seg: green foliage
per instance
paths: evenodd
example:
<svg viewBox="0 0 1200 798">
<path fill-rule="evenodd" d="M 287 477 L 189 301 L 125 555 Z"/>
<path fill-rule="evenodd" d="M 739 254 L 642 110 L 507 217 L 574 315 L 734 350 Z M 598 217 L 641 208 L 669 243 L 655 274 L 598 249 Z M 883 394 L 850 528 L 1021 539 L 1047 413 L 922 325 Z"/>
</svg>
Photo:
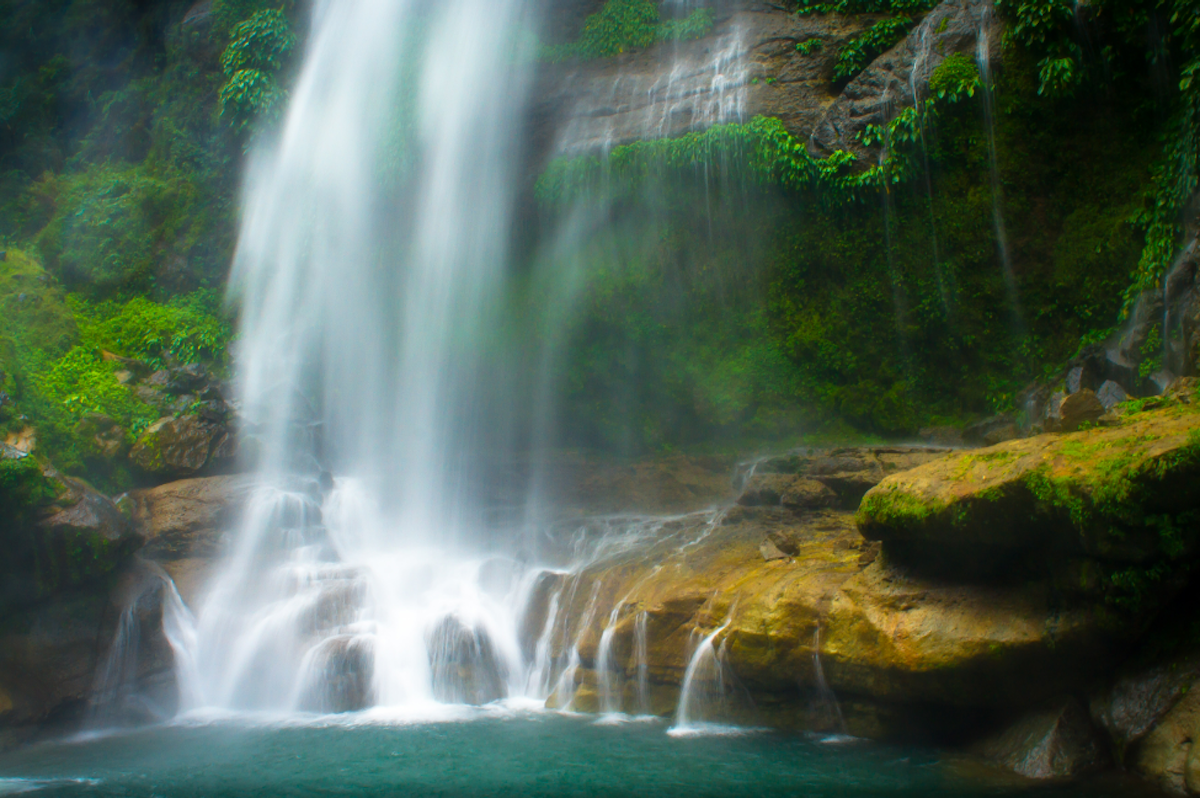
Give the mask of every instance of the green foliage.
<svg viewBox="0 0 1200 798">
<path fill-rule="evenodd" d="M 1140 89 L 1116 89 L 1103 100 L 1038 97 L 1036 65 L 1015 55 L 997 80 L 996 143 L 1013 267 L 1025 316 L 1024 328 L 1014 325 L 992 221 L 988 140 L 979 106 L 978 72 L 968 57 L 947 59 L 934 84 L 931 100 L 863 133 L 863 144 L 887 144 L 888 158 L 867 165 L 845 152 L 817 159 L 776 120 L 761 118 L 683 136 L 614 148 L 607 156 L 554 161 L 536 183 L 538 196 L 548 210 L 611 203 L 616 219 L 649 214 L 646 204 L 668 203 L 666 225 L 700 214 L 709 197 L 748 197 L 737 218 L 655 238 L 653 265 L 694 257 L 697 270 L 730 271 L 682 244 L 691 235 L 718 250 L 752 224 L 759 238 L 739 256 L 739 276 L 767 310 L 755 323 L 771 340 L 759 355 L 772 373 L 708 393 L 704 380 L 672 373 L 670 384 L 688 387 L 657 401 L 664 415 L 691 417 L 692 429 L 727 430 L 774 413 L 816 427 L 843 422 L 886 435 L 910 434 L 922 425 L 1007 409 L 1027 383 L 1074 354 L 1082 336 L 1111 326 L 1141 240 L 1128 221 L 1146 180 L 1152 127 L 1140 113 Z M 611 328 L 605 335 L 581 336 L 591 354 L 570 356 L 576 369 L 598 374 L 601 364 L 641 363 L 685 348 L 716 384 L 735 371 L 723 359 L 702 357 L 690 349 L 702 335 L 671 321 L 665 332 L 618 309 L 632 306 L 618 294 L 596 291 L 590 317 L 604 317 Z M 615 378 L 573 382 L 582 397 L 571 418 L 609 419 L 610 428 L 620 429 L 618 396 L 642 396 L 651 388 L 614 389 Z M 741 349 L 731 327 L 716 328 L 727 312 L 714 297 L 705 328 L 713 351 Z M 627 291 L 651 309 L 675 303 L 667 289 L 649 280 Z M 611 254 L 602 259 L 608 274 L 621 274 L 632 256 Z M 668 377 L 643 374 L 645 387 Z M 928 148 L 928 172 L 920 148 L 923 139 Z"/>
<path fill-rule="evenodd" d="M 914 23 L 910 17 L 898 17 L 879 21 L 864 33 L 847 41 L 840 49 L 835 64 L 833 74 L 835 81 L 851 78 L 856 75 L 878 56 L 892 47 L 906 36 Z"/>
<path fill-rule="evenodd" d="M 285 104 L 286 94 L 278 85 L 273 77 L 267 73 L 256 69 L 243 69 L 233 74 L 221 89 L 219 97 L 222 116 L 228 118 L 236 131 L 243 132 L 259 121 L 273 122 L 278 118 Z"/>
<path fill-rule="evenodd" d="M 543 60 L 553 61 L 610 57 L 630 50 L 643 49 L 659 41 L 681 41 L 701 38 L 709 33 L 713 24 L 712 12 L 708 8 L 697 9 L 683 19 L 661 20 L 658 4 L 652 0 L 607 0 L 601 10 L 586 19 L 578 40 L 571 43 L 544 47 L 541 56 Z"/>
<path fill-rule="evenodd" d="M 1178 246 L 1180 214 L 1197 187 L 1200 168 L 1200 85 L 1193 80 L 1200 68 L 1200 0 L 1098 0 L 1082 6 L 1063 0 L 997 0 L 997 8 L 1010 22 L 1008 39 L 1034 55 L 1038 60 L 1038 93 L 1063 96 L 1086 82 L 1105 83 L 1124 72 L 1142 70 L 1147 60 L 1167 71 L 1177 70 L 1178 89 L 1170 124 L 1164 134 L 1163 156 L 1155 169 L 1154 186 L 1136 220 L 1145 232 L 1145 246 L 1126 294 L 1126 311 L 1143 291 L 1155 289 L 1174 258 Z"/>
<path fill-rule="evenodd" d="M 53 484 L 43 476 L 41 466 L 33 456 L 15 458 L 0 456 L 0 532 L 9 531 L 31 522 L 39 509 L 53 502 L 57 494 Z"/>
<path fill-rule="evenodd" d="M 107 294 L 120 289 L 146 290 L 152 284 L 153 275 L 162 260 L 172 256 L 185 258 L 201 240 L 207 216 L 195 185 L 184 177 L 171 174 L 153 176 L 144 168 L 123 168 L 110 164 L 99 164 L 73 175 L 43 177 L 36 189 L 53 210 L 47 223 L 35 238 L 48 268 L 67 283 L 97 294 Z"/>
<path fill-rule="evenodd" d="M 210 292 L 198 292 L 163 304 L 155 303 L 143 297 L 134 297 L 126 302 L 110 301 L 93 304 L 77 298 L 72 303 L 81 331 L 81 338 L 85 346 L 140 360 L 156 368 L 199 362 L 220 365 L 227 363 L 227 348 L 232 337 L 231 321 L 212 312 L 216 301 Z"/>
<path fill-rule="evenodd" d="M 285 12 L 290 11 L 294 3 L 290 0 L 214 0 L 212 7 L 212 14 L 214 22 L 214 33 L 219 37 L 233 37 L 231 33 L 236 26 L 262 12 L 279 10 Z"/>
<path fill-rule="evenodd" d="M 285 58 L 295 45 L 295 38 L 282 11 L 277 8 L 259 11 L 232 27 L 229 43 L 221 57 L 221 65 L 227 80 L 220 90 L 219 99 L 222 117 L 227 117 L 237 131 L 244 131 L 258 121 L 272 122 L 279 117 L 286 99 L 286 92 L 276 83 L 275 74 L 283 65 Z"/>
<path fill-rule="evenodd" d="M 832 2 L 822 2 L 818 0 L 798 0 L 795 4 L 797 13 L 802 14 L 825 13 L 855 14 L 878 13 L 892 13 L 915 14 L 922 13 L 935 7 L 939 0 L 836 0 Z"/>
<path fill-rule="evenodd" d="M 262 10 L 234 26 L 230 34 L 230 41 L 221 57 L 221 66 L 228 79 L 241 70 L 252 69 L 263 71 L 276 71 L 283 65 L 285 57 L 295 45 L 295 38 L 283 13 L 279 9 Z"/>
<path fill-rule="evenodd" d="M 822 49 L 824 45 L 823 40 L 817 37 L 813 37 L 796 44 L 796 50 L 802 55 L 809 55 Z"/>
<path fill-rule="evenodd" d="M 135 432 L 149 425 L 158 416 L 156 411 L 136 398 L 127 387 L 118 382 L 114 374 L 116 364 L 105 361 L 99 350 L 86 346 L 75 346 L 62 357 L 47 364 L 32 376 L 32 387 L 39 401 L 32 406 L 41 410 L 43 429 L 52 442 L 56 435 L 69 439 L 75 425 L 89 414 L 102 414 Z"/>
<path fill-rule="evenodd" d="M 962 53 L 953 53 L 945 58 L 930 76 L 929 85 L 930 91 L 940 99 L 959 100 L 964 96 L 973 97 L 976 90 L 982 86 L 978 67 L 972 58 Z"/>
</svg>

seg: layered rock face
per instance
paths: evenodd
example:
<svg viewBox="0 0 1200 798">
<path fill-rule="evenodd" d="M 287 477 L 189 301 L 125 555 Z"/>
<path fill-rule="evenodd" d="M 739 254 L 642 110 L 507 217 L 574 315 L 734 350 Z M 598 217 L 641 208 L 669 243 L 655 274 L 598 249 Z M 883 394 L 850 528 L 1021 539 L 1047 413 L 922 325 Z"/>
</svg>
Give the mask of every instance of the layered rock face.
<svg viewBox="0 0 1200 798">
<path fill-rule="evenodd" d="M 675 137 L 720 123 L 744 121 L 760 114 L 779 118 L 793 135 L 808 142 L 819 157 L 841 149 L 872 160 L 857 136 L 869 126 L 884 124 L 905 108 L 927 98 L 929 78 L 946 57 L 957 52 L 974 53 L 981 34 L 998 43 L 1000 30 L 992 16 L 990 3 L 983 0 L 946 0 L 925 16 L 909 36 L 844 86 L 832 79 L 840 47 L 872 26 L 876 18 L 858 15 L 795 15 L 776 3 L 734 0 L 717 4 L 713 32 L 698 41 L 661 44 L 649 50 L 598 60 L 555 65 L 540 72 L 530 122 L 530 140 L 539 164 L 549 157 L 601 151 L 640 140 Z"/>
</svg>

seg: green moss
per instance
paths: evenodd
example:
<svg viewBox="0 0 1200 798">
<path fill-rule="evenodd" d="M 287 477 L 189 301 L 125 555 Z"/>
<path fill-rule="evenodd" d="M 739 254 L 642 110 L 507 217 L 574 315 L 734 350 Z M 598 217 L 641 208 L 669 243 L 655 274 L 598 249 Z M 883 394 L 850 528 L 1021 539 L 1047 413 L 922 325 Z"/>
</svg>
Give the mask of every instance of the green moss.
<svg viewBox="0 0 1200 798">
<path fill-rule="evenodd" d="M 829 13 L 852 14 L 877 13 L 918 13 L 930 10 L 937 5 L 937 0 L 835 0 L 831 3 L 820 0 L 797 0 L 794 5 L 798 14 Z"/>
<path fill-rule="evenodd" d="M 183 176 L 153 176 L 141 167 L 125 168 L 107 164 L 92 166 L 80 173 L 63 177 L 45 176 L 36 188 L 55 209 L 35 240 L 48 269 L 69 285 L 96 295 L 110 295 L 119 290 L 148 290 L 153 284 L 155 273 L 165 258 L 186 258 L 201 241 L 206 214 L 200 206 L 197 187 Z"/>
<path fill-rule="evenodd" d="M 914 24 L 913 19 L 906 17 L 880 20 L 864 33 L 845 42 L 840 49 L 834 66 L 833 75 L 835 81 L 848 80 L 860 72 L 879 55 L 888 50 L 905 37 Z"/>
<path fill-rule="evenodd" d="M 918 526 L 934 515 L 942 512 L 946 509 L 944 505 L 923 501 L 909 493 L 891 486 L 870 491 L 864 498 L 856 515 L 856 519 L 860 526 L 873 524 L 884 526 L 907 527 Z"/>
<path fill-rule="evenodd" d="M 696 9 L 684 18 L 661 20 L 658 3 L 653 0 L 607 0 L 600 11 L 587 17 L 579 37 L 575 42 L 544 47 L 541 54 L 543 60 L 552 61 L 609 57 L 632 50 L 643 49 L 659 41 L 682 41 L 702 38 L 710 32 L 713 25 L 712 12 L 706 8 Z"/>
</svg>

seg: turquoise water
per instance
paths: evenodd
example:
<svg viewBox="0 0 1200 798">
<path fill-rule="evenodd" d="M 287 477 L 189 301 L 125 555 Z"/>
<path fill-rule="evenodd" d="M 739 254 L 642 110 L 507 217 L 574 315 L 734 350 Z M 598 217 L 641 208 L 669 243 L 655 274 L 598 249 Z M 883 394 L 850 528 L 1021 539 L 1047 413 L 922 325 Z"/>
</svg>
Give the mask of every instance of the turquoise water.
<svg viewBox="0 0 1200 798">
<path fill-rule="evenodd" d="M 418 723 L 374 722 L 369 719 L 272 723 L 227 719 L 181 724 L 63 742 L 45 743 L 0 756 L 0 794 L 145 797 L 304 796 L 648 796 L 655 798 L 701 798 L 705 796 L 1059 796 L 1124 796 L 1146 794 L 1131 783 L 1110 777 L 1082 785 L 1035 787 L 923 750 L 888 747 L 862 742 L 762 732 L 672 737 L 661 720 L 602 725 L 593 718 L 531 712 L 514 716 Z"/>
</svg>

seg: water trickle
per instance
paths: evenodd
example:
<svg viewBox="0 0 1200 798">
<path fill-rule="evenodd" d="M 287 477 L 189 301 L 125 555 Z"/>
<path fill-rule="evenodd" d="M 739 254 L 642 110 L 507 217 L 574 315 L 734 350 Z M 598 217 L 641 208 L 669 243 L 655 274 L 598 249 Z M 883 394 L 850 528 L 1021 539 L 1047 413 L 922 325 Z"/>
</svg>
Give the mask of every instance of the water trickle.
<svg viewBox="0 0 1200 798">
<path fill-rule="evenodd" d="M 813 662 L 815 682 L 815 720 L 821 731 L 830 731 L 843 735 L 847 733 L 846 725 L 839 705 L 836 696 L 828 684 L 820 658 L 821 636 L 821 627 L 819 623 L 813 634 Z"/>
<path fill-rule="evenodd" d="M 670 730 L 671 734 L 684 735 L 722 730 L 721 722 L 729 722 L 734 688 L 733 676 L 724 663 L 724 640 L 718 647 L 715 642 L 729 626 L 732 620 L 732 610 L 721 626 L 699 640 L 694 649 L 685 672 L 674 724 Z"/>
<path fill-rule="evenodd" d="M 613 607 L 601 636 L 597 654 L 596 668 L 600 689 L 600 708 L 602 712 L 609 714 L 621 711 L 621 679 L 612 649 L 612 644 L 620 611 L 624 607 L 626 599 L 624 598 Z"/>
<path fill-rule="evenodd" d="M 648 612 L 642 611 L 636 616 L 634 635 L 634 655 L 637 678 L 637 692 L 638 710 L 641 715 L 651 715 L 651 709 L 649 691 L 648 666 Z"/>
<path fill-rule="evenodd" d="M 1024 332 L 1025 324 L 1012 264 L 1003 212 L 1003 188 L 999 173 L 995 126 L 994 85 L 991 68 L 989 30 L 992 24 L 991 11 L 984 15 L 977 38 L 977 58 L 983 84 L 982 91 L 984 103 L 985 123 L 988 139 L 989 167 L 993 212 L 993 224 L 1005 282 L 1006 295 L 1013 321 L 1014 332 L 1020 335 Z"/>
</svg>

